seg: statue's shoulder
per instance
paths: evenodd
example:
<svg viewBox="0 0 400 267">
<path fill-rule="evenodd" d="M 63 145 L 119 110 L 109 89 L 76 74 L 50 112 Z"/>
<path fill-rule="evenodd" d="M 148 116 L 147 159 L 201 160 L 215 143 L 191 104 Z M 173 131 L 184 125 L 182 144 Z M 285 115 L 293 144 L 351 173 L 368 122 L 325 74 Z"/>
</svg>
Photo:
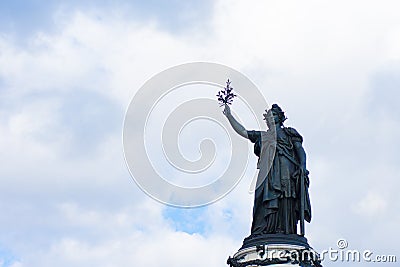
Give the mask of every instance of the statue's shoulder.
<svg viewBox="0 0 400 267">
<path fill-rule="evenodd" d="M 264 131 L 260 131 L 250 130 L 252 131 L 247 131 L 248 139 L 252 142 L 254 143 L 261 142 L 261 140 L 265 139 L 268 134 L 268 133 Z"/>
<path fill-rule="evenodd" d="M 284 127 L 285 132 L 291 137 L 293 141 L 302 142 L 303 142 L 303 138 L 296 129 L 295 129 L 291 127 Z"/>
<path fill-rule="evenodd" d="M 250 130 L 251 131 L 247 131 L 248 138 L 251 142 L 255 143 L 259 141 L 258 140 L 261 138 L 261 133 L 260 131 Z"/>
</svg>

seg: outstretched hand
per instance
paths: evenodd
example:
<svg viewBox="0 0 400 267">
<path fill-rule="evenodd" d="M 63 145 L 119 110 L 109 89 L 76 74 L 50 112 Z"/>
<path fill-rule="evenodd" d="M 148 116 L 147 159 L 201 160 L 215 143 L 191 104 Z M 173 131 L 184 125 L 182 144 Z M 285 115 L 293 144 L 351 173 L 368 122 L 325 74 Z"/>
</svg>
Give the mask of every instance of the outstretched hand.
<svg viewBox="0 0 400 267">
<path fill-rule="evenodd" d="M 229 105 L 225 104 L 225 108 L 223 112 L 224 115 L 228 117 L 229 116 L 231 115 L 231 111 Z"/>
</svg>

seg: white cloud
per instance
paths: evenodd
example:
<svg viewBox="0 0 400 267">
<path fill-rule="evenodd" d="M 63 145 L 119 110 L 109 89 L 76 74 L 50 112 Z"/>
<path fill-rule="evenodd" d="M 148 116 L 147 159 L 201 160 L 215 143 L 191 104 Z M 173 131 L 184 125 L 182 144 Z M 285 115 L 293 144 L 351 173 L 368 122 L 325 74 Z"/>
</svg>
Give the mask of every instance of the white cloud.
<svg viewBox="0 0 400 267">
<path fill-rule="evenodd" d="M 385 212 L 387 207 L 387 202 L 383 196 L 382 195 L 375 192 L 369 192 L 364 198 L 359 201 L 355 207 L 355 211 L 362 214 L 362 215 L 371 216 L 377 216 L 380 214 Z"/>
</svg>

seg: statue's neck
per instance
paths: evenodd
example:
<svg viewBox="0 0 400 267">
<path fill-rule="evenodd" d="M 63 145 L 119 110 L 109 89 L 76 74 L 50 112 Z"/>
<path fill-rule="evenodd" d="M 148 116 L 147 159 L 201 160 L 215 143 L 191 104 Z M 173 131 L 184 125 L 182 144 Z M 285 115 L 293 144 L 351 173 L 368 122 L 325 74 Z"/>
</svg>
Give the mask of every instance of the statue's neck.
<svg viewBox="0 0 400 267">
<path fill-rule="evenodd" d="M 277 123 L 272 129 L 272 127 L 267 130 L 273 131 L 277 132 L 275 131 L 280 131 L 284 129 L 285 127 L 284 128 L 283 124 L 278 125 Z"/>
</svg>

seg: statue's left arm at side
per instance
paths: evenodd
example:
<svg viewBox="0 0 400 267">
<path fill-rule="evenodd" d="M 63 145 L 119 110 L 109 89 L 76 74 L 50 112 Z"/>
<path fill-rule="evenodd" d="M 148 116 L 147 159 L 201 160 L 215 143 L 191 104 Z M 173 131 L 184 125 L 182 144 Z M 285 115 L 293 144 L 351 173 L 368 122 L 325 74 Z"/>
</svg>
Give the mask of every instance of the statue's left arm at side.
<svg viewBox="0 0 400 267">
<path fill-rule="evenodd" d="M 306 172 L 307 172 L 306 167 L 306 153 L 302 145 L 303 141 L 303 137 L 293 128 L 289 127 L 285 127 L 285 132 L 290 136 L 293 143 L 294 148 L 296 155 L 297 160 L 299 164 L 300 169 L 301 169 Z"/>
<path fill-rule="evenodd" d="M 296 152 L 300 167 L 302 169 L 305 171 L 306 171 L 306 154 L 301 142 L 299 141 L 295 141 L 293 144 L 295 148 Z"/>
<path fill-rule="evenodd" d="M 239 123 L 233 116 L 231 113 L 230 107 L 226 104 L 225 103 L 225 108 L 223 112 L 224 115 L 226 116 L 232 127 L 235 131 L 236 132 L 243 137 L 248 139 L 248 136 L 247 131 L 244 126 Z"/>
</svg>

